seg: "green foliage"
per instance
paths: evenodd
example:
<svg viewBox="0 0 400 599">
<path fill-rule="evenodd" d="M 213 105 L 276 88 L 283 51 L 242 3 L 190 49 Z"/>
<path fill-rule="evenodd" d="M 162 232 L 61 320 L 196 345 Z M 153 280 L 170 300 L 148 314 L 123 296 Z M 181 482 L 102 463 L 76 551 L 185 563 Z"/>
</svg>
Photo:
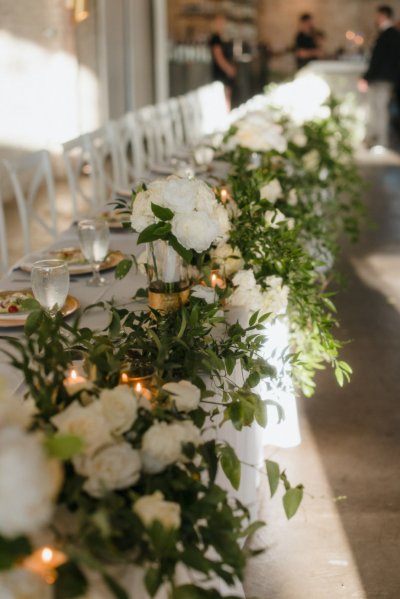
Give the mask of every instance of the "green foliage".
<svg viewBox="0 0 400 599">
<path fill-rule="evenodd" d="M 47 437 L 44 444 L 45 448 L 49 455 L 63 461 L 69 460 L 82 451 L 83 443 L 81 439 L 74 435 L 69 435 L 57 433 Z"/>
<path fill-rule="evenodd" d="M 21 560 L 32 552 L 32 547 L 30 541 L 25 537 L 19 537 L 11 539 L 0 536 L 0 571 L 9 569 L 17 562 Z"/>
</svg>

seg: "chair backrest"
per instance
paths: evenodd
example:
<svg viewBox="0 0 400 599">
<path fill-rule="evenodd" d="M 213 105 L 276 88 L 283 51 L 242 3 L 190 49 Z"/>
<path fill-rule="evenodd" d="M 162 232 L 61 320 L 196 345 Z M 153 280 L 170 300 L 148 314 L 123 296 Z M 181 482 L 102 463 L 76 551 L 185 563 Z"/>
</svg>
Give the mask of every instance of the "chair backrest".
<svg viewBox="0 0 400 599">
<path fill-rule="evenodd" d="M 199 97 L 194 90 L 178 98 L 182 114 L 185 142 L 188 146 L 198 141 L 202 135 L 202 118 Z"/>
<path fill-rule="evenodd" d="M 6 228 L 3 201 L 1 194 L 0 195 L 0 277 L 4 275 L 7 270 L 9 265 L 8 252 L 8 247 L 6 233 Z"/>
<path fill-rule="evenodd" d="M 147 106 L 140 109 L 135 113 L 136 124 L 136 128 L 133 132 L 135 140 L 135 147 L 137 152 L 142 153 L 144 160 L 144 171 L 147 171 L 151 169 L 151 165 L 162 161 L 163 153 L 163 147 L 161 141 L 162 137 L 156 133 L 157 123 L 158 119 L 157 118 L 155 106 Z"/>
<path fill-rule="evenodd" d="M 29 253 L 31 249 L 31 233 L 30 224 L 34 221 L 55 240 L 58 234 L 56 198 L 54 181 L 49 153 L 43 149 L 23 156 L 15 160 L 6 160 L 2 161 L 9 175 L 13 192 L 16 200 L 20 219 L 23 237 L 23 245 L 25 253 Z M 44 185 L 46 189 L 49 218 L 44 218 L 35 205 L 39 193 Z"/>
<path fill-rule="evenodd" d="M 156 148 L 158 156 L 158 161 L 162 163 L 168 160 L 172 155 L 176 148 L 173 123 L 169 107 L 168 102 L 163 102 L 155 106 L 155 134 Z"/>
<path fill-rule="evenodd" d="M 86 212 L 94 213 L 112 199 L 124 183 L 122 168 L 115 132 L 115 126 L 112 122 L 105 126 L 67 142 L 63 144 L 65 170 L 72 198 L 74 217 L 76 219 Z"/>
<path fill-rule="evenodd" d="M 135 113 L 129 112 L 113 123 L 117 154 L 121 172 L 121 189 L 128 189 L 132 183 L 144 177 L 146 172 L 147 158 L 145 144 L 145 136 L 139 124 Z M 154 144 L 153 143 L 150 137 L 150 144 Z"/>
<path fill-rule="evenodd" d="M 179 149 L 183 148 L 185 144 L 184 127 L 183 116 L 181 106 L 177 98 L 172 98 L 167 101 L 167 105 L 171 121 L 174 143 L 175 149 Z"/>
<path fill-rule="evenodd" d="M 202 135 L 207 135 L 225 129 L 228 124 L 228 112 L 225 95 L 224 87 L 221 82 L 216 82 L 201 87 L 195 92 L 197 95 L 200 108 L 201 118 L 201 131 Z"/>
</svg>

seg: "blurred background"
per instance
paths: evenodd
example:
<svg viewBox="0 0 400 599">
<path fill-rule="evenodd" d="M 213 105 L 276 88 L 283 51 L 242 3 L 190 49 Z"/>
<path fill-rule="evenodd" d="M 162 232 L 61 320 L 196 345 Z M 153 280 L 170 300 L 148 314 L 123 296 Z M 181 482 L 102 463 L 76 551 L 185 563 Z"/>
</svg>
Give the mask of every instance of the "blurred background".
<svg viewBox="0 0 400 599">
<path fill-rule="evenodd" d="M 132 110 L 184 93 L 211 80 L 209 41 L 214 13 L 223 12 L 227 16 L 226 37 L 231 44 L 238 71 L 233 101 L 236 105 L 262 89 L 266 82 L 281 80 L 293 74 L 295 65 L 292 49 L 299 13 L 311 11 L 319 28 L 326 58 L 352 62 L 362 59 L 372 43 L 375 34 L 372 17 L 377 3 L 372 0 L 188 0 L 64 0 L 0 0 L 1 21 L 0 38 L 0 72 L 2 87 L 0 102 L 0 155 L 8 158 L 23 151 L 45 148 L 56 154 L 60 143 L 93 129 Z M 390 3 L 400 14 L 400 1 Z"/>
</svg>

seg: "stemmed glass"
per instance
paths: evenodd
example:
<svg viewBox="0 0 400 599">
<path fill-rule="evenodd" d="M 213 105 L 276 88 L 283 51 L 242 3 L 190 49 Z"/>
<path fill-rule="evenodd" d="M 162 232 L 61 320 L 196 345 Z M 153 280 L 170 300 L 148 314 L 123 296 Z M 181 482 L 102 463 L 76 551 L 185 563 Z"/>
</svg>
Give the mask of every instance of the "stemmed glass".
<svg viewBox="0 0 400 599">
<path fill-rule="evenodd" d="M 32 290 L 35 298 L 45 310 L 47 310 L 52 318 L 63 307 L 68 294 L 70 281 L 68 265 L 63 260 L 43 260 L 35 262 L 32 266 L 31 277 Z"/>
<path fill-rule="evenodd" d="M 86 283 L 91 286 L 101 286 L 106 284 L 106 280 L 100 276 L 100 267 L 107 255 L 109 247 L 109 226 L 106 221 L 98 219 L 82 220 L 78 224 L 78 233 L 81 250 L 84 256 L 91 265 L 93 272 L 93 277 Z"/>
</svg>

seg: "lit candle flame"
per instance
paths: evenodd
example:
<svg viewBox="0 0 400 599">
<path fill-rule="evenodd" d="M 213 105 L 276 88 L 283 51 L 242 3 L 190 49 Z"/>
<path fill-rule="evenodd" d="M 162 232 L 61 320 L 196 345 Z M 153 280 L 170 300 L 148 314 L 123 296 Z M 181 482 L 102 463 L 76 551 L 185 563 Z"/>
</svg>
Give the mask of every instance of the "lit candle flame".
<svg viewBox="0 0 400 599">
<path fill-rule="evenodd" d="M 227 201 L 228 193 L 226 189 L 224 188 L 222 188 L 220 194 L 221 202 L 224 203 Z"/>
<path fill-rule="evenodd" d="M 126 373 L 122 373 L 121 378 L 121 383 L 126 384 L 128 383 L 129 378 L 127 374 Z"/>
<path fill-rule="evenodd" d="M 22 564 L 23 568 L 41 577 L 47 584 L 51 585 L 56 581 L 57 575 L 56 569 L 67 561 L 67 556 L 59 550 L 47 546 L 43 546 L 45 547 L 38 549 L 24 560 Z"/>
<path fill-rule="evenodd" d="M 136 393 L 139 394 L 141 393 L 142 387 L 140 382 L 138 382 L 135 388 Z"/>
<path fill-rule="evenodd" d="M 48 547 L 44 547 L 42 551 L 41 555 L 43 562 L 48 563 L 49 563 L 52 561 L 53 557 L 53 551 L 52 549 Z"/>
<path fill-rule="evenodd" d="M 70 373 L 70 377 L 71 379 L 76 380 L 78 375 L 77 376 L 77 371 L 74 369 L 72 369 Z"/>
<path fill-rule="evenodd" d="M 216 274 L 214 272 L 211 276 L 211 284 L 214 289 L 217 286 L 217 282 L 218 278 Z"/>
</svg>

